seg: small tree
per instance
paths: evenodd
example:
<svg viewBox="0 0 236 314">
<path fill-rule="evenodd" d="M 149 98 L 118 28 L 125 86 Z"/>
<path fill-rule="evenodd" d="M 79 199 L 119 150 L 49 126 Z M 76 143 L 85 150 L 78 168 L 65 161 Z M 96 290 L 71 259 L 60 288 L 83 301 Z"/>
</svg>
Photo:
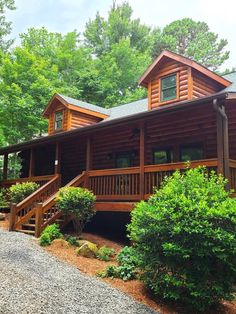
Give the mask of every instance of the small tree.
<svg viewBox="0 0 236 314">
<path fill-rule="evenodd" d="M 85 225 L 95 214 L 94 203 L 96 199 L 92 192 L 84 188 L 80 187 L 65 187 L 60 189 L 56 201 L 58 208 L 66 214 L 72 215 L 74 226 L 77 232 L 81 233 Z"/>
<path fill-rule="evenodd" d="M 10 190 L 10 198 L 11 202 L 15 203 L 19 203 L 20 202 L 39 188 L 39 184 L 38 184 L 34 182 L 24 182 L 22 183 L 18 183 L 14 185 L 11 186 L 9 190 Z"/>
<path fill-rule="evenodd" d="M 140 258 L 140 263 L 143 270 L 143 279 L 146 285 L 152 289 L 154 293 L 168 300 L 182 301 L 199 310 L 205 310 L 213 304 L 222 299 L 231 299 L 236 276 L 236 199 L 230 198 L 228 192 L 224 189 L 226 182 L 224 178 L 213 173 L 209 176 L 204 168 L 188 169 L 185 173 L 175 172 L 172 177 L 166 178 L 162 187 L 146 202 L 140 202 L 132 213 L 132 219 L 129 227 L 131 239 L 135 242 L 135 246 Z"/>
</svg>

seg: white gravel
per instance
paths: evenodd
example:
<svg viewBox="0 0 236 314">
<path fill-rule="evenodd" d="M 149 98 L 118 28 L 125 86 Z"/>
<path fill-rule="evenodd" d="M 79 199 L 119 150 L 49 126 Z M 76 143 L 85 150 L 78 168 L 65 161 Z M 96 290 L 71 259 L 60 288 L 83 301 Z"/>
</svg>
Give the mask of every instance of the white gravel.
<svg viewBox="0 0 236 314">
<path fill-rule="evenodd" d="M 137 302 L 123 293 L 111 287 L 98 279 L 84 275 L 79 270 L 60 261 L 46 252 L 40 247 L 35 242 L 32 237 L 23 234 L 12 232 L 7 232 L 0 229 L 0 314 L 49 314 L 47 313 L 59 314 L 63 313 L 70 314 L 74 313 L 79 314 L 114 314 L 155 314 L 156 312 Z"/>
</svg>

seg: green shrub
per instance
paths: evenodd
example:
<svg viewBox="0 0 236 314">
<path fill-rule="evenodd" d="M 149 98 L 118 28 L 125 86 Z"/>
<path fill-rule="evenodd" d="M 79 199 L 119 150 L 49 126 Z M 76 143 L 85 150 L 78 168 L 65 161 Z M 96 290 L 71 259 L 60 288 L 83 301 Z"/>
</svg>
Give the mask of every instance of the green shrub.
<svg viewBox="0 0 236 314">
<path fill-rule="evenodd" d="M 11 202 L 15 203 L 19 203 L 39 188 L 39 184 L 38 184 L 34 182 L 24 182 L 22 183 L 18 183 L 10 187 L 10 198 Z"/>
<path fill-rule="evenodd" d="M 130 237 L 135 243 L 135 247 L 138 253 L 143 274 L 142 278 L 146 285 L 158 295 L 169 300 L 179 300 L 199 310 L 205 310 L 213 304 L 222 299 L 231 299 L 236 276 L 236 199 L 231 198 L 224 188 L 226 183 L 222 176 L 218 176 L 213 173 L 209 176 L 204 168 L 187 169 L 185 173 L 175 172 L 172 177 L 166 178 L 162 187 L 146 202 L 140 202 L 131 214 L 132 216 L 131 223 L 129 227 Z"/>
<path fill-rule="evenodd" d="M 1 188 L 3 189 L 0 189 L 0 208 L 8 207 L 9 205 L 10 197 L 9 193 L 10 193 L 9 189 L 5 188 Z"/>
<path fill-rule="evenodd" d="M 119 278 L 125 281 L 132 280 L 130 279 L 134 279 L 137 277 L 138 259 L 137 254 L 134 248 L 132 247 L 128 247 L 126 246 L 121 250 L 117 256 L 118 266 L 112 265 L 107 266 L 104 271 L 101 272 L 97 275 L 101 277 L 106 277 Z"/>
<path fill-rule="evenodd" d="M 97 257 L 99 259 L 105 261 L 110 261 L 111 259 L 115 254 L 115 250 L 111 248 L 104 246 L 103 246 L 98 250 Z"/>
<path fill-rule="evenodd" d="M 96 199 L 92 192 L 84 188 L 80 187 L 65 187 L 60 189 L 56 201 L 58 208 L 66 214 L 71 214 L 75 217 L 74 222 L 77 232 L 81 233 L 85 224 L 92 218 L 95 213 L 94 204 Z"/>
<path fill-rule="evenodd" d="M 66 239 L 66 240 L 70 245 L 78 247 L 80 246 L 79 242 L 76 237 L 70 236 L 69 235 Z"/>
<path fill-rule="evenodd" d="M 53 224 L 48 226 L 47 226 L 42 233 L 40 237 L 40 244 L 41 246 L 45 246 L 50 245 L 53 240 L 56 239 L 61 238 L 63 237 L 60 231 L 59 225 L 57 224 Z"/>
</svg>

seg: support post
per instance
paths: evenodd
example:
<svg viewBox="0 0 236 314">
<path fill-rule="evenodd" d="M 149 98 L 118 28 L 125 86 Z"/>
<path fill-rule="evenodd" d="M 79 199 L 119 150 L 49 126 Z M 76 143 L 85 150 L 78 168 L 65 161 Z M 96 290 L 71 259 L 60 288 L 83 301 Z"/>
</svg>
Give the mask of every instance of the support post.
<svg viewBox="0 0 236 314">
<path fill-rule="evenodd" d="M 30 151 L 30 156 L 29 171 L 29 177 L 33 177 L 34 176 L 35 160 L 35 156 L 34 151 L 32 148 Z"/>
<path fill-rule="evenodd" d="M 15 230 L 14 225 L 15 227 L 16 217 L 16 205 L 15 203 L 11 203 L 10 206 L 10 210 L 9 225 L 9 231 L 13 231 Z"/>
<path fill-rule="evenodd" d="M 141 200 L 144 199 L 144 193 L 145 195 L 144 186 L 145 182 L 144 173 L 145 155 L 145 126 L 144 122 L 141 122 L 140 125 L 140 145 L 139 149 L 140 163 L 140 198 Z"/>
<path fill-rule="evenodd" d="M 55 157 L 55 164 L 54 173 L 56 174 L 60 174 L 61 168 L 61 148 L 60 143 L 57 142 L 56 144 Z"/>
<path fill-rule="evenodd" d="M 7 180 L 8 174 L 8 154 L 4 154 L 4 158 L 3 171 L 3 181 L 6 180 Z"/>
<path fill-rule="evenodd" d="M 43 214 L 42 209 L 43 205 L 42 203 L 38 203 L 36 206 L 35 223 L 35 237 L 39 238 L 38 237 L 40 236 L 41 232 L 42 229 L 41 229 L 43 217 Z"/>
<path fill-rule="evenodd" d="M 90 169 L 91 171 L 92 163 L 92 157 L 91 153 L 92 155 L 91 142 L 91 138 L 90 135 L 87 139 L 86 150 L 86 174 L 85 185 L 88 189 L 89 187 L 89 180 L 88 173 Z"/>
</svg>

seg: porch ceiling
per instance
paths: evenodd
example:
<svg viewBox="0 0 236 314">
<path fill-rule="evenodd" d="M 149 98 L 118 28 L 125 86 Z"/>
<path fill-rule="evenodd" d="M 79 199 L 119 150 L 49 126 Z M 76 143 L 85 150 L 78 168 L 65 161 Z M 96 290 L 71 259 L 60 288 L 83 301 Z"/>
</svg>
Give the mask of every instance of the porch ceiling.
<svg viewBox="0 0 236 314">
<path fill-rule="evenodd" d="M 173 104 L 163 106 L 153 110 L 139 113 L 134 115 L 127 115 L 123 117 L 111 120 L 99 122 L 99 123 L 81 128 L 56 134 L 35 139 L 29 141 L 6 147 L 0 149 L 0 155 L 3 155 L 7 153 L 11 153 L 47 144 L 51 144 L 56 143 L 69 138 L 72 138 L 79 135 L 86 135 L 98 130 L 102 130 L 127 123 L 143 120 L 147 120 L 161 114 L 168 113 L 172 113 L 176 111 L 185 110 L 190 109 L 195 106 L 204 105 L 208 103 L 214 99 L 236 99 L 236 93 L 218 93 L 208 96 L 189 101 L 185 101 Z"/>
</svg>

